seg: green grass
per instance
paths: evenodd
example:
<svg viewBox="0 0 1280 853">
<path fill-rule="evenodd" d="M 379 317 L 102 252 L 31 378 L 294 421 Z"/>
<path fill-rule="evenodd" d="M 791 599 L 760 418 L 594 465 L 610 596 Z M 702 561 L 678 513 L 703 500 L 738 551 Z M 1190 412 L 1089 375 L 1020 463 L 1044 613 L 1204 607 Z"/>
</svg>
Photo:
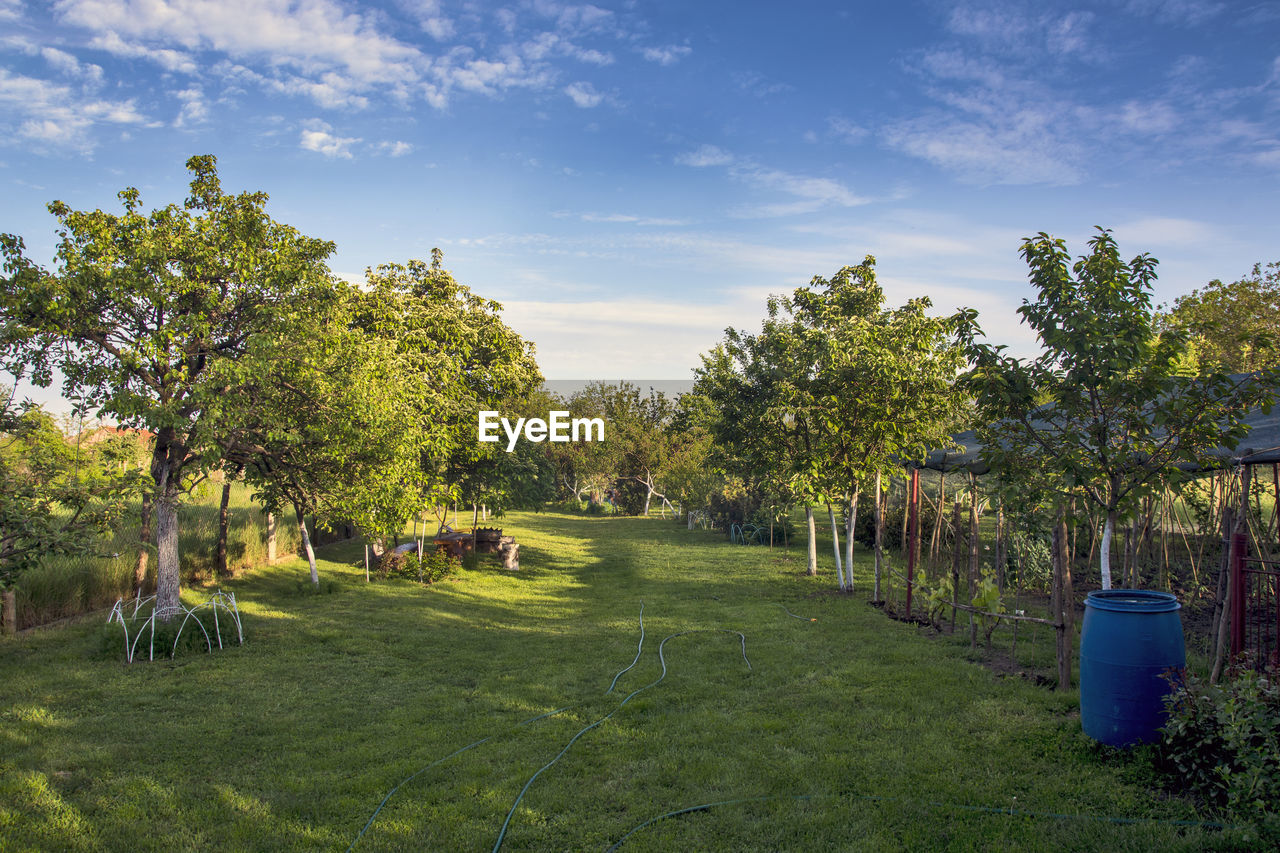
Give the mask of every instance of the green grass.
<svg viewBox="0 0 1280 853">
<path fill-rule="evenodd" d="M 247 644 L 228 651 L 129 666 L 101 656 L 101 626 L 83 622 L 3 641 L 0 655 L 0 849 L 129 850 L 347 849 L 389 789 L 428 764 L 484 736 L 492 739 L 415 777 L 390 799 L 356 850 L 490 850 L 520 787 L 582 728 L 615 710 L 622 698 L 659 677 L 658 642 L 675 632 L 708 627 L 743 631 L 751 669 L 731 633 L 693 634 L 666 643 L 667 677 L 583 737 L 532 785 L 512 818 L 503 850 L 601 850 L 650 817 L 700 803 L 772 796 L 661 821 L 629 838 L 623 850 L 1025 849 L 1186 850 L 1250 845 L 1245 832 L 998 814 L 965 807 L 1168 820 L 1198 819 L 1189 804 L 1153 795 L 1139 760 L 1097 748 L 1080 732 L 1076 696 L 1001 677 L 966 660 L 964 650 L 885 617 L 858 597 L 828 595 L 831 579 L 803 576 L 803 552 L 731 546 L 718 535 L 655 519 L 577 517 L 547 513 L 514 515 L 497 522 L 521 541 L 521 573 L 507 574 L 488 561 L 428 588 L 400 581 L 364 585 L 357 543 L 322 548 L 321 577 L 338 581 L 332 595 L 307 593 L 300 560 L 259 569 L 232 583 L 244 616 Z M 636 654 L 642 600 L 646 636 L 640 662 L 606 695 L 611 680 Z M 517 728 L 519 721 L 567 706 L 569 711 Z"/>
</svg>

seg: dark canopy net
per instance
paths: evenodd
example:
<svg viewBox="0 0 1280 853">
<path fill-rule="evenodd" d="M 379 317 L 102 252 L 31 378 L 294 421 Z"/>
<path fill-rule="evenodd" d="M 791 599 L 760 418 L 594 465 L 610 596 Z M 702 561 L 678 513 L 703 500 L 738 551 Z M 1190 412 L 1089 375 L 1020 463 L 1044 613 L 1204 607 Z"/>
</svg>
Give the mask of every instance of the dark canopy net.
<svg viewBox="0 0 1280 853">
<path fill-rule="evenodd" d="M 1250 430 L 1234 450 L 1222 446 L 1210 452 L 1205 463 L 1195 467 L 1179 466 L 1189 470 L 1218 470 L 1242 464 L 1280 463 L 1280 402 L 1268 414 L 1258 408 L 1249 411 L 1243 420 Z M 982 459 L 982 446 L 973 429 L 952 435 L 953 447 L 948 450 L 933 450 L 921 467 L 946 472 L 962 469 L 980 476 L 989 472 L 989 467 Z"/>
</svg>

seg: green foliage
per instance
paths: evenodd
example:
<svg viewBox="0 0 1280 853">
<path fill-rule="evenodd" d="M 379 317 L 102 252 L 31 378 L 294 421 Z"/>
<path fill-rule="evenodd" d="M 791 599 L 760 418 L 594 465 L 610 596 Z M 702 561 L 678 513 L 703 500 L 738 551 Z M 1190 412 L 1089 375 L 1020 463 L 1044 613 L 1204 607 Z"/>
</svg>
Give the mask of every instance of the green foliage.
<svg viewBox="0 0 1280 853">
<path fill-rule="evenodd" d="M 983 629 L 986 641 L 990 644 L 993 631 L 998 625 L 1000 621 L 995 614 L 1002 614 L 1007 612 L 999 587 L 993 574 L 984 571 L 981 577 L 970 604 L 985 612 L 975 615 Z"/>
<path fill-rule="evenodd" d="M 220 464 L 223 453 L 204 416 L 222 389 L 210 379 L 220 364 L 240 358 L 260 335 L 271 335 L 281 319 L 323 301 L 332 283 L 324 261 L 336 248 L 331 242 L 310 238 L 266 215 L 266 193 L 223 194 L 212 155 L 189 158 L 190 193 L 186 201 L 144 213 L 137 188 L 120 191 L 123 212 L 78 211 L 58 200 L 48 206 L 58 221 L 57 270 L 48 273 L 26 258 L 21 238 L 0 234 L 6 277 L 0 281 L 0 314 L 4 319 L 5 358 L 11 367 L 30 367 L 35 384 L 48 386 L 56 366 L 64 378 L 63 395 L 126 426 L 144 427 L 156 434 L 151 467 L 159 524 L 159 592 L 165 605 L 176 605 L 179 586 L 176 507 L 182 490 Z"/>
<path fill-rule="evenodd" d="M 363 529 L 381 536 L 392 536 L 414 512 L 433 501 L 484 504 L 499 509 L 539 504 L 553 495 L 554 475 L 541 448 L 520 448 L 510 455 L 499 445 L 477 442 L 477 413 L 482 410 L 505 411 L 530 404 L 542 380 L 531 345 L 501 320 L 501 304 L 474 294 L 442 267 L 442 252 L 433 248 L 431 261 L 411 260 L 404 264 L 385 264 L 366 270 L 365 293 L 355 317 L 355 325 L 370 335 L 390 341 L 413 382 L 413 429 L 404 431 L 420 442 L 418 452 L 402 458 L 420 470 L 411 477 L 388 478 L 403 485 L 388 490 L 384 484 L 373 485 L 368 502 L 382 501 L 381 512 L 368 519 L 355 519 Z M 531 413 L 546 418 L 547 410 Z"/>
<path fill-rule="evenodd" d="M 882 546 L 887 550 L 899 550 L 904 547 L 903 534 L 903 517 L 906 511 L 905 503 L 886 501 L 883 507 L 883 531 Z M 874 500 L 860 500 L 855 530 L 855 540 L 868 548 L 873 548 L 875 536 L 874 513 Z"/>
<path fill-rule="evenodd" d="M 1190 341 L 1189 366 L 1197 370 L 1211 369 L 1229 372 L 1247 372 L 1274 366 L 1280 358 L 1280 261 L 1265 265 L 1255 264 L 1249 276 L 1228 284 L 1216 279 L 1203 288 L 1178 298 L 1170 310 L 1156 317 L 1157 328 L 1178 330 L 1188 335 Z"/>
<path fill-rule="evenodd" d="M 462 563 L 457 557 L 451 557 L 442 550 L 429 550 L 425 550 L 420 561 L 416 551 L 407 552 L 392 550 L 383 554 L 379 561 L 376 571 L 376 577 L 381 580 L 390 579 L 404 579 L 430 584 L 457 573 L 462 568 Z"/>
<path fill-rule="evenodd" d="M 131 501 L 143 488 L 143 474 L 111 448 L 87 449 L 70 444 L 47 413 L 29 404 L 14 408 L 7 390 L 0 386 L 0 588 L 7 588 L 47 558 L 92 555 L 101 545 L 100 539 L 121 517 Z"/>
<path fill-rule="evenodd" d="M 1273 840 L 1280 841 L 1280 733 L 1280 686 L 1273 678 L 1245 670 L 1229 681 L 1215 686 L 1189 672 L 1172 679 L 1175 688 L 1166 701 L 1169 717 L 1156 753 L 1157 766 L 1165 772 L 1169 786 L 1190 793 L 1234 819 L 1248 819 L 1270 832 Z"/>
<path fill-rule="evenodd" d="M 925 602 L 926 610 L 931 621 L 938 624 L 946 618 L 953 609 L 952 605 L 955 595 L 955 590 L 950 576 L 945 574 L 933 587 L 919 586 L 920 591 Z"/>
<path fill-rule="evenodd" d="M 1064 242 L 1043 233 L 1024 240 L 1022 250 L 1038 298 L 1024 301 L 1019 313 L 1038 336 L 1044 351 L 1030 362 L 1003 355 L 1004 347 L 970 343 L 969 354 L 974 366 L 963 382 L 977 400 L 979 415 L 992 426 L 979 432 L 984 444 L 984 461 L 996 472 L 1008 506 L 1041 506 L 1050 511 L 1055 503 L 1079 493 L 1105 513 L 1110 523 L 1132 511 L 1142 497 L 1163 491 L 1167 482 L 1180 478 L 1179 464 L 1194 465 L 1219 446 L 1234 447 L 1245 432 L 1241 417 L 1253 405 L 1269 405 L 1277 386 L 1275 374 L 1236 379 L 1215 371 L 1188 377 L 1181 373 L 1187 346 L 1185 336 L 1176 329 L 1157 334 L 1150 303 L 1157 261 L 1144 253 L 1125 263 L 1109 231 L 1102 229 L 1089 241 L 1090 252 L 1072 264 Z"/>
</svg>

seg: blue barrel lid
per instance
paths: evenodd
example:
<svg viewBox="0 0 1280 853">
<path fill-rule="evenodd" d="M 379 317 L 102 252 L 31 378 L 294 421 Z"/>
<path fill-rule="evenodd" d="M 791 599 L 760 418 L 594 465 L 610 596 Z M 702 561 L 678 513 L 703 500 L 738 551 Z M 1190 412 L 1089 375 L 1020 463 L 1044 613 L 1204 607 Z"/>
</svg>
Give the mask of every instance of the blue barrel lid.
<svg viewBox="0 0 1280 853">
<path fill-rule="evenodd" d="M 1113 589 L 1093 592 L 1088 595 L 1085 603 L 1087 607 L 1111 611 L 1150 613 L 1167 612 L 1179 610 L 1181 606 L 1174 595 L 1170 593 L 1155 591 L 1127 589 Z"/>
</svg>

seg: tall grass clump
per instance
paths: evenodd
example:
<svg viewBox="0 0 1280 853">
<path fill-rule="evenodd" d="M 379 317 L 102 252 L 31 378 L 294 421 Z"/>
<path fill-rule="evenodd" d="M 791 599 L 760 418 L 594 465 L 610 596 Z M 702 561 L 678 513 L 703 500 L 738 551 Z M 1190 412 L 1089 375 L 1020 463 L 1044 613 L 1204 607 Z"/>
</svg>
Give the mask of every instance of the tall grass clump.
<svg viewBox="0 0 1280 853">
<path fill-rule="evenodd" d="M 134 575 L 137 560 L 140 524 L 140 503 L 135 503 L 120 525 L 97 548 L 98 556 L 45 559 L 39 566 L 23 574 L 14 588 L 20 626 L 30 627 L 111 606 L 119 597 L 129 598 L 136 593 Z M 202 584 L 216 580 L 216 551 L 219 525 L 220 483 L 208 483 L 179 508 L 180 546 L 183 584 Z M 249 487 L 237 482 L 231 490 L 227 552 L 228 571 L 233 574 L 266 562 L 268 553 L 266 516 L 252 500 Z M 276 519 L 277 555 L 284 556 L 296 551 L 301 540 L 292 517 Z M 154 588 L 156 559 L 153 546 L 148 565 L 147 590 Z"/>
</svg>

